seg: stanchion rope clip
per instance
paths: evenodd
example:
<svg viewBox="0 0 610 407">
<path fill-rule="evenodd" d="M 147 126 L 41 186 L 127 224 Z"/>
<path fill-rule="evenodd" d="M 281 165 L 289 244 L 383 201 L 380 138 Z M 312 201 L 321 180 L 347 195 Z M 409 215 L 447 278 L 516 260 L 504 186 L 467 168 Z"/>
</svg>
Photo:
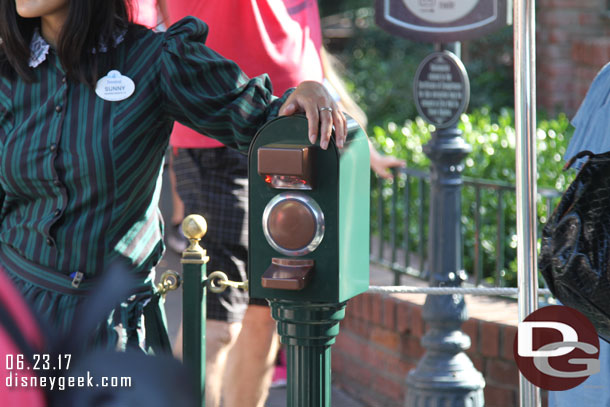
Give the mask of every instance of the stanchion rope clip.
<svg viewBox="0 0 610 407">
<path fill-rule="evenodd" d="M 175 271 L 171 270 L 167 270 L 162 274 L 159 282 L 156 287 L 158 292 L 163 296 L 165 296 L 167 292 L 175 290 L 180 287 L 181 283 L 181 276 Z"/>
<path fill-rule="evenodd" d="M 210 273 L 205 282 L 209 290 L 214 293 L 221 293 L 225 291 L 227 287 L 232 287 L 248 291 L 248 281 L 242 282 L 230 281 L 225 273 L 221 271 L 215 271 Z"/>
</svg>

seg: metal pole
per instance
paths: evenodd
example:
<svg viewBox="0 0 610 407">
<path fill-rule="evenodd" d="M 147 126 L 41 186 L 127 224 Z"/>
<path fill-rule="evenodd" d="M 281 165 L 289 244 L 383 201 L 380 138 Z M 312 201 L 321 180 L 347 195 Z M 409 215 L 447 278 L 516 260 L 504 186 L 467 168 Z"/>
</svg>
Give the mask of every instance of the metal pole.
<svg viewBox="0 0 610 407">
<path fill-rule="evenodd" d="M 406 380 L 408 388 L 404 407 L 440 406 L 444 405 L 482 407 L 484 403 L 483 389 L 485 384 L 483 377 L 476 369 L 464 351 L 470 347 L 470 339 L 461 329 L 462 323 L 467 320 L 467 309 L 462 295 L 427 295 L 422 311 L 427 330 L 421 342 L 426 351 L 415 369 L 410 372 Z M 429 230 L 429 256 L 430 286 L 459 287 L 466 278 L 466 274 L 462 267 L 463 248 L 460 218 L 461 214 L 462 161 L 472 149 L 463 139 L 457 125 L 435 130 L 429 143 L 424 146 L 424 150 L 431 160 L 431 180 Z M 459 59 L 460 43 L 442 45 L 440 49 L 452 51 Z"/>
<path fill-rule="evenodd" d="M 278 331 L 282 342 L 286 347 L 288 369 L 287 374 L 287 407 L 331 407 L 331 346 L 339 332 L 339 324 L 345 315 L 346 302 L 340 303 L 315 303 L 309 302 L 272 299 L 270 303 L 273 318 L 278 322 Z"/>
<path fill-rule="evenodd" d="M 535 0 L 514 0 L 514 51 L 516 162 L 517 229 L 518 243 L 517 253 L 518 257 L 518 285 L 519 321 L 521 321 L 537 308 L 537 256 L 536 252 L 537 236 L 536 213 L 536 155 L 535 142 L 536 128 L 535 23 Z M 520 407 L 540 407 L 540 390 L 520 374 Z"/>
<path fill-rule="evenodd" d="M 189 215 L 182 223 L 183 234 L 190 240 L 190 245 L 183 253 L 181 261 L 183 268 L 183 360 L 185 365 L 189 367 L 194 383 L 198 388 L 198 406 L 205 407 L 205 358 L 206 350 L 205 346 L 206 332 L 206 288 L 204 284 L 206 280 L 206 264 L 209 259 L 199 244 L 199 240 L 207 233 L 207 223 L 201 215 Z"/>
</svg>

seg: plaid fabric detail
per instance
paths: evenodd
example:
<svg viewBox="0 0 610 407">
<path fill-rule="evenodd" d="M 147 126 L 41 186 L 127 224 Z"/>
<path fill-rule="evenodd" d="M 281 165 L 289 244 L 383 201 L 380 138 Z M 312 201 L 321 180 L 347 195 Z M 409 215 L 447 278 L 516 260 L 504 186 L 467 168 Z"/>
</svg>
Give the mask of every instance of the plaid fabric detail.
<svg viewBox="0 0 610 407">
<path fill-rule="evenodd" d="M 180 149 L 173 165 L 177 180 L 177 190 L 184 203 L 186 214 L 200 214 L 207 220 L 208 230 L 201 243 L 210 259 L 207 265 L 208 273 L 218 270 L 224 271 L 232 281 L 244 281 L 248 278 L 246 273 L 248 237 L 247 223 L 248 195 L 247 170 L 247 156 L 226 147 L 206 149 Z M 248 302 L 248 294 L 239 289 L 229 288 L 221 294 L 207 293 L 207 318 L 231 322 L 242 321 Z M 266 301 L 251 301 L 257 304 L 266 304 Z"/>
</svg>

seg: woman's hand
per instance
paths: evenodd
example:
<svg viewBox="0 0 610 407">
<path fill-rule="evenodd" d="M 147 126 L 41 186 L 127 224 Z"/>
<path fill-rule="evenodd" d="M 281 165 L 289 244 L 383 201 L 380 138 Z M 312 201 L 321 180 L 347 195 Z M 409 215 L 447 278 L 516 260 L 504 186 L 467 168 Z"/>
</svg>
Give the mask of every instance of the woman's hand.
<svg viewBox="0 0 610 407">
<path fill-rule="evenodd" d="M 382 178 L 387 179 L 392 179 L 393 177 L 392 173 L 390 172 L 391 168 L 399 167 L 403 168 L 406 167 L 406 162 L 397 158 L 393 156 L 389 156 L 383 155 L 378 152 L 373 144 L 369 138 L 370 160 L 370 165 L 373 170 L 376 174 Z"/>
<path fill-rule="evenodd" d="M 308 121 L 309 135 L 309 139 L 312 144 L 316 142 L 319 129 L 321 136 L 320 145 L 322 149 L 327 149 L 330 140 L 333 124 L 335 129 L 336 143 L 337 147 L 342 148 L 347 134 L 346 120 L 343 114 L 331 96 L 321 83 L 310 81 L 306 81 L 301 83 L 287 99 L 280 109 L 279 116 L 290 115 L 299 112 L 304 112 Z"/>
</svg>

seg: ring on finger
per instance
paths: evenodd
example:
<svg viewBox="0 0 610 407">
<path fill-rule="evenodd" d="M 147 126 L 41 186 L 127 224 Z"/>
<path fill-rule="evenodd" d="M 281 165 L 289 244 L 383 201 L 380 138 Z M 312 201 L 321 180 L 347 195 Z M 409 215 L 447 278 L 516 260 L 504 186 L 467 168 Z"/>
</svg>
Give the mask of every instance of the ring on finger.
<svg viewBox="0 0 610 407">
<path fill-rule="evenodd" d="M 320 112 L 327 111 L 332 113 L 333 110 L 332 107 L 320 107 L 319 110 Z"/>
</svg>

